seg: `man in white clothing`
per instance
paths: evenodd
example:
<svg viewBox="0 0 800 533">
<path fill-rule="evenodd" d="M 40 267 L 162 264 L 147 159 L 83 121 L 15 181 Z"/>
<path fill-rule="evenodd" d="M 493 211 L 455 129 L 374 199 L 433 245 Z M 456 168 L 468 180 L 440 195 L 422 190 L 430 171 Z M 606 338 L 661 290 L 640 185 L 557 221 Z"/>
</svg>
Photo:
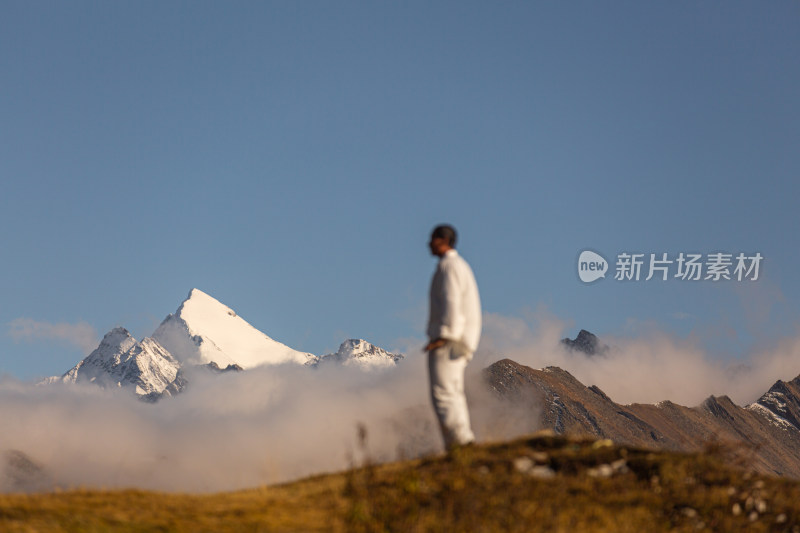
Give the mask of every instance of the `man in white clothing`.
<svg viewBox="0 0 800 533">
<path fill-rule="evenodd" d="M 428 363 L 432 403 L 439 421 L 445 445 L 448 449 L 472 443 L 475 438 L 471 428 L 464 388 L 464 377 L 465 369 L 478 345 L 481 331 L 481 312 L 479 294 L 473 273 L 467 262 L 455 251 L 456 233 L 452 226 L 440 225 L 433 230 L 429 245 L 432 254 L 440 258 L 430 286 L 430 306 L 427 333 L 429 341 L 424 350 L 428 352 Z"/>
</svg>

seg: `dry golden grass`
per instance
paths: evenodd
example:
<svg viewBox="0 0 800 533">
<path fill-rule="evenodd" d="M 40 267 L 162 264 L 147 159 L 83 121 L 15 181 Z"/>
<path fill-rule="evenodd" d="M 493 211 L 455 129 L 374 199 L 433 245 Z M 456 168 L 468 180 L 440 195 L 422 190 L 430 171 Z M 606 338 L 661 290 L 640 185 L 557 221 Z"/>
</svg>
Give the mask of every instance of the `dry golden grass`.
<svg viewBox="0 0 800 533">
<path fill-rule="evenodd" d="M 800 532 L 800 481 L 755 476 L 729 464 L 727 450 L 717 447 L 704 454 L 692 455 L 624 448 L 601 442 L 542 436 L 505 443 L 464 448 L 445 456 L 385 465 L 370 465 L 339 474 L 320 476 L 285 485 L 212 495 L 187 495 L 134 491 L 74 491 L 50 494 L 0 496 L 0 531 L 348 531 L 360 532 L 545 531 L 552 532 L 775 531 Z"/>
<path fill-rule="evenodd" d="M 134 490 L 114 491 L 81 490 L 48 494 L 18 495 L 0 495 L 0 531 L 43 532 L 54 531 L 94 532 L 115 531 L 125 532 L 156 531 L 191 532 L 200 531 L 216 532 L 237 531 L 330 531 L 329 523 L 345 512 L 345 502 L 340 496 L 346 483 L 343 474 L 308 479 L 288 485 L 261 488 L 230 493 L 202 495 L 190 495 L 150 492 Z"/>
</svg>

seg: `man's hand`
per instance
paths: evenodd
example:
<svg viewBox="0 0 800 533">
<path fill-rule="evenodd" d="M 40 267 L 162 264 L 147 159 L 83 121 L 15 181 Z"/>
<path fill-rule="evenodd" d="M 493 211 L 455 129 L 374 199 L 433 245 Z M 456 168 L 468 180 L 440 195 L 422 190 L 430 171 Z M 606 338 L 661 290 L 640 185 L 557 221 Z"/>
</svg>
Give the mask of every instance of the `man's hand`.
<svg viewBox="0 0 800 533">
<path fill-rule="evenodd" d="M 447 343 L 446 339 L 439 338 L 439 339 L 432 340 L 424 347 L 423 351 L 428 352 L 439 348 L 443 346 Z"/>
</svg>

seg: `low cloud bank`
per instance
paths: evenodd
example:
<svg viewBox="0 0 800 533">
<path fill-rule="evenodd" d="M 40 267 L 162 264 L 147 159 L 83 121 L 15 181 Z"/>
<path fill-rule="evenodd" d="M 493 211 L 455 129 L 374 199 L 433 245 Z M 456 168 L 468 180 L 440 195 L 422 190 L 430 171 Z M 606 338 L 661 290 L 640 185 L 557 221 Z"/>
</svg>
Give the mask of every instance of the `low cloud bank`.
<svg viewBox="0 0 800 533">
<path fill-rule="evenodd" d="M 441 450 L 441 439 L 428 400 L 426 367 L 423 353 L 412 353 L 396 368 L 362 371 L 356 368 L 328 364 L 315 369 L 294 365 L 269 366 L 238 373 L 215 374 L 199 368 L 187 375 L 190 384 L 183 394 L 152 404 L 140 402 L 127 390 L 104 390 L 92 385 L 59 384 L 40 386 L 12 381 L 0 382 L 0 422 L 3 428 L 0 452 L 19 451 L 43 469 L 27 482 L 0 470 L 0 490 L 47 490 L 53 487 L 133 487 L 173 491 L 206 492 L 232 490 L 289 480 L 316 473 L 339 470 L 371 460 L 380 461 L 420 456 Z M 491 420 L 483 414 L 496 399 L 479 391 L 473 416 L 477 420 Z M 359 444 L 358 427 L 366 428 L 366 447 Z"/>
<path fill-rule="evenodd" d="M 534 368 L 557 366 L 568 371 L 587 386 L 596 384 L 617 403 L 656 403 L 665 399 L 687 406 L 697 405 L 710 395 L 726 395 L 740 405 L 752 403 L 778 380 L 791 380 L 800 374 L 800 337 L 782 339 L 769 346 L 761 347 L 741 359 L 725 360 L 711 354 L 691 339 L 681 339 L 653 328 L 644 335 L 634 338 L 604 336 L 599 340 L 610 347 L 607 353 L 590 357 L 581 352 L 564 350 L 559 339 L 576 336 L 577 331 L 570 331 L 564 321 L 541 310 L 526 319 L 489 314 L 484 317 L 483 361 L 488 362 L 503 357 Z"/>
<path fill-rule="evenodd" d="M 151 405 L 137 400 L 129 391 L 61 384 L 38 386 L 11 380 L 0 381 L 0 453 L 20 452 L 42 468 L 26 486 L 25 473 L 12 472 L 0 462 L 0 490 L 14 490 L 82 487 L 124 487 L 195 492 L 232 490 L 288 480 L 311 474 L 343 469 L 369 458 L 377 462 L 441 451 L 441 438 L 429 404 L 425 358 L 420 340 L 411 343 L 398 367 L 365 372 L 353 367 L 326 365 L 313 369 L 295 365 L 267 366 L 239 373 L 213 374 L 201 369 L 188 373 L 189 387 L 180 395 Z M 571 333 L 563 320 L 541 313 L 522 318 L 486 314 L 482 345 L 468 369 L 467 384 L 473 426 L 480 440 L 504 439 L 537 429 L 539 413 L 495 398 L 482 383 L 481 371 L 496 360 L 507 357 L 530 367 L 560 366 L 587 385 L 596 384 L 619 403 L 671 401 L 694 406 L 711 394 L 726 394 L 739 404 L 752 402 L 778 379 L 790 380 L 800 373 L 800 339 L 786 339 L 733 364 L 712 357 L 690 342 L 654 332 L 645 338 L 600 338 L 612 348 L 605 355 L 593 357 L 563 349 L 559 340 Z M 358 444 L 358 426 L 367 429 L 366 450 Z"/>
</svg>

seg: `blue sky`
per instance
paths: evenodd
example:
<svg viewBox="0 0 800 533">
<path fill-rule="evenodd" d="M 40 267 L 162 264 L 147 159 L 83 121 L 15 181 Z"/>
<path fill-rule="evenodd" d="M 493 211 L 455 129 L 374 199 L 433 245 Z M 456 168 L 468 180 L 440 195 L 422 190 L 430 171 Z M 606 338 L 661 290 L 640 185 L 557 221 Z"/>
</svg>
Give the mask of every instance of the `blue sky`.
<svg viewBox="0 0 800 533">
<path fill-rule="evenodd" d="M 427 287 L 434 264 L 425 247 L 431 227 L 446 220 L 460 229 L 460 249 L 476 271 L 485 311 L 509 317 L 525 317 L 541 307 L 568 322 L 571 337 L 582 327 L 603 335 L 636 335 L 653 328 L 684 338 L 697 338 L 715 356 L 735 359 L 779 337 L 796 335 L 800 321 L 796 202 L 800 172 L 800 3 L 784 2 L 508 2 L 498 6 L 483 2 L 5 2 L 0 10 L 0 325 L 0 372 L 26 379 L 62 373 L 86 354 L 69 332 L 92 330 L 99 336 L 118 324 L 143 338 L 196 287 L 222 301 L 263 332 L 295 348 L 319 354 L 335 350 L 344 338 L 360 337 L 390 349 L 422 334 Z M 764 258 L 758 282 L 614 281 L 613 274 L 588 286 L 577 278 L 576 259 L 588 247 L 613 262 L 618 253 L 761 253 Z M 10 334 L 21 318 L 40 327 L 25 339 Z"/>
</svg>

